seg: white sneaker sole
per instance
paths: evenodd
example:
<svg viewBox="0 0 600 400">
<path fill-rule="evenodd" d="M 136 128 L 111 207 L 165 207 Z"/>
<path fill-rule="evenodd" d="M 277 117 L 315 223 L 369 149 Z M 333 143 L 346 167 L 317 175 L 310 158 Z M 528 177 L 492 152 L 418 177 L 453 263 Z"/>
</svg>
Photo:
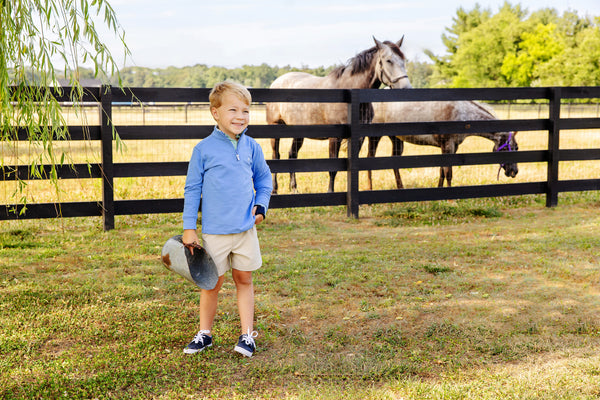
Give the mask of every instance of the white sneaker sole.
<svg viewBox="0 0 600 400">
<path fill-rule="evenodd" d="M 253 353 L 254 352 L 249 352 L 249 351 L 241 347 L 237 346 L 233 349 L 237 352 L 247 357 L 252 357 Z"/>
<path fill-rule="evenodd" d="M 184 348 L 183 352 L 186 354 L 194 354 L 202 351 L 206 349 L 207 348 L 212 346 L 212 342 L 211 344 L 199 350 Z"/>
</svg>

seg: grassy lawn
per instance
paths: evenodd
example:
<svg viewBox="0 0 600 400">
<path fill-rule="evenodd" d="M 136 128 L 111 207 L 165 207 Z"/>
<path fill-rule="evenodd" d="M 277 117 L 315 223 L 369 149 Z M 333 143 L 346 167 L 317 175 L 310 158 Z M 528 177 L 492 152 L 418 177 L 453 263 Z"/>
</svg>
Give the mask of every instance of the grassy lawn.
<svg viewBox="0 0 600 400">
<path fill-rule="evenodd" d="M 230 275 L 223 288 L 214 332 L 215 346 L 202 353 L 190 356 L 181 351 L 198 329 L 199 294 L 192 284 L 161 266 L 160 252 L 165 240 L 181 231 L 179 214 L 117 217 L 117 230 L 103 233 L 100 218 L 0 222 L 0 398 L 90 398 L 187 399 L 191 398 L 374 399 L 591 399 L 600 398 L 600 193 L 562 194 L 557 208 L 545 208 L 542 196 L 361 207 L 359 220 L 347 219 L 343 207 L 273 210 L 259 231 L 265 265 L 255 274 L 257 351 L 252 359 L 238 357 L 233 351 L 239 332 L 235 290 Z"/>
</svg>

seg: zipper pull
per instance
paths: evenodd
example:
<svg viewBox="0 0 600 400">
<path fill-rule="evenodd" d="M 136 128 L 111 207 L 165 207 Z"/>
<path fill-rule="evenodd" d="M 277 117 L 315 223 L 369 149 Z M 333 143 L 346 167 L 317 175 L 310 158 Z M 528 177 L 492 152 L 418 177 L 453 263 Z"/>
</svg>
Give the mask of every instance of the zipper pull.
<svg viewBox="0 0 600 400">
<path fill-rule="evenodd" d="M 236 158 L 239 162 L 240 160 L 240 158 L 239 153 L 236 153 Z"/>
</svg>

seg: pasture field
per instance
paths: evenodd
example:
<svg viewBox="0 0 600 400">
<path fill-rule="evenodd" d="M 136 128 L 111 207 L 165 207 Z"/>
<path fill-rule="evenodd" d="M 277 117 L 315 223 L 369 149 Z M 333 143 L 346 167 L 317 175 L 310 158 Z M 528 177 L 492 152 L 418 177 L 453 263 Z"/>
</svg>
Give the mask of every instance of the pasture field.
<svg viewBox="0 0 600 400">
<path fill-rule="evenodd" d="M 61 180 L 58 191 L 50 183 L 42 181 L 29 181 L 20 195 L 16 182 L 0 182 L 0 202 L 4 204 L 14 204 L 23 194 L 29 203 L 65 201 L 96 201 L 101 199 L 101 183 L 99 179 Z M 214 123 L 205 105 L 182 105 L 176 106 L 121 107 L 114 110 L 113 117 L 115 125 L 170 125 L 177 124 L 210 125 Z M 122 141 L 115 153 L 114 162 L 149 162 L 188 161 L 193 147 L 198 140 L 151 140 L 147 141 Z M 544 181 L 547 173 L 546 165 L 542 163 L 519 164 L 519 173 L 515 179 L 507 178 L 502 173 L 498 176 L 498 165 L 464 166 L 454 168 L 453 186 L 502 183 Z M 179 198 L 183 196 L 184 177 L 153 177 L 149 178 L 115 178 L 115 199 Z M 64 153 L 67 161 L 99 163 L 100 159 L 100 143 L 78 142 L 55 143 L 57 159 Z M 546 118 L 548 114 L 548 105 L 518 104 L 502 104 L 493 106 L 500 119 Z M 600 148 L 600 130 L 561 131 L 560 147 L 564 149 Z M 600 173 L 600 161 L 560 162 L 559 179 L 585 179 L 598 178 Z M 439 168 L 414 168 L 401 170 L 403 180 L 406 187 L 433 187 L 437 185 Z M 30 164 L 32 157 L 39 157 L 40 150 L 26 142 L 16 147 L 0 144 L 4 164 Z M 297 173 L 299 191 L 303 193 L 318 193 L 327 191 L 328 173 Z M 538 150 L 547 148 L 547 132 L 518 132 L 517 137 L 520 150 Z M 300 158 L 328 158 L 327 140 L 306 140 L 299 154 Z M 598 117 L 600 113 L 599 105 L 567 104 L 561 111 L 562 117 Z M 494 143 L 479 137 L 468 137 L 458 150 L 462 153 L 491 151 Z M 374 190 L 396 188 L 392 170 L 373 171 Z M 66 116 L 69 123 L 76 124 L 84 120 L 91 124 L 98 123 L 98 109 L 90 108 L 85 114 L 75 115 L 71 111 Z M 413 145 L 406 143 L 404 155 L 439 154 L 439 148 Z M 251 111 L 251 124 L 265 124 L 265 105 L 254 105 Z M 386 138 L 382 138 L 377 155 L 386 156 L 391 155 L 391 142 Z M 335 191 L 346 191 L 346 173 L 339 173 L 336 180 Z M 287 174 L 279 174 L 280 193 L 288 193 L 289 178 Z M 281 145 L 281 157 L 286 158 L 292 139 L 283 139 Z M 270 140 L 259 140 L 267 159 L 271 158 Z M 362 170 L 359 177 L 361 190 L 367 190 L 367 172 Z M 361 151 L 361 157 L 366 157 L 366 144 Z M 340 156 L 346 156 L 343 149 Z"/>
<path fill-rule="evenodd" d="M 360 220 L 345 218 L 345 208 L 274 209 L 259 227 L 264 266 L 255 273 L 257 352 L 252 359 L 238 357 L 232 350 L 239 334 L 235 289 L 229 275 L 223 288 L 214 330 L 215 346 L 202 353 L 190 356 L 181 351 L 198 329 L 199 294 L 192 284 L 160 265 L 160 250 L 167 238 L 180 232 L 180 214 L 117 217 L 117 229 L 103 233 L 100 218 L 0 221 L 0 399 L 375 399 L 396 400 L 597 399 L 600 395 L 600 193 L 596 192 L 562 194 L 558 207 L 549 209 L 541 196 L 362 206 Z"/>
</svg>

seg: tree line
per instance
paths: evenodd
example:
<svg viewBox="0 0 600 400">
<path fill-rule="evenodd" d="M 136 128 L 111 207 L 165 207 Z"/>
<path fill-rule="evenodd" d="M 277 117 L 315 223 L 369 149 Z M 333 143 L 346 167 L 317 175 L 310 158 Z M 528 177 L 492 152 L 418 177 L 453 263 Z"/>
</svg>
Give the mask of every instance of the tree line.
<svg viewBox="0 0 600 400">
<path fill-rule="evenodd" d="M 217 83 L 227 79 L 237 81 L 248 87 L 261 88 L 268 88 L 275 79 L 287 72 L 298 71 L 306 72 L 318 76 L 325 76 L 337 66 L 310 68 L 306 66 L 298 67 L 287 66 L 281 67 L 268 65 L 264 63 L 258 66 L 245 65 L 241 67 L 229 69 L 224 67 L 201 64 L 185 67 L 152 68 L 142 67 L 127 67 L 120 70 L 121 85 L 128 87 L 212 87 Z M 427 87 L 429 77 L 432 73 L 432 64 L 423 62 L 409 62 L 406 69 L 411 79 L 411 83 L 416 87 Z M 80 78 L 94 79 L 93 71 L 80 68 Z M 120 82 L 115 78 L 110 79 L 101 80 L 115 86 Z"/>
</svg>

